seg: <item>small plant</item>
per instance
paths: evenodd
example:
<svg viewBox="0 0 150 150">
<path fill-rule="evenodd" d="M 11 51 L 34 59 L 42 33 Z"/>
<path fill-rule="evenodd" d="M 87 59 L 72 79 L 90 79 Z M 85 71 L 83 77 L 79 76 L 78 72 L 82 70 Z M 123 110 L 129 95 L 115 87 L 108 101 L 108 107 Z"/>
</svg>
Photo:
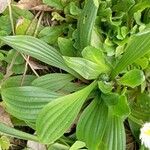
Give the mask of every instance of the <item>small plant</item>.
<svg viewBox="0 0 150 150">
<path fill-rule="evenodd" d="M 28 140 L 32 140 L 47 145 L 48 149 L 71 150 L 83 149 L 96 150 L 118 150 L 133 149 L 126 140 L 127 134 L 124 129 L 130 129 L 140 150 L 150 147 L 144 147 L 139 140 L 140 129 L 143 124 L 150 121 L 149 71 L 150 43 L 150 4 L 149 0 L 124 0 L 120 1 L 116 0 L 101 1 L 97 0 L 75 1 L 77 0 L 58 1 L 44 0 L 43 2 L 48 5 L 54 7 L 57 11 L 51 14 L 54 20 L 58 21 L 59 25 L 51 27 L 46 27 L 42 26 L 38 28 L 39 32 L 35 37 L 27 32 L 12 36 L 0 36 L 1 41 L 4 45 L 8 45 L 16 52 L 18 57 L 15 61 L 20 60 L 24 67 L 29 63 L 28 55 L 48 65 L 58 68 L 57 73 L 52 73 L 40 76 L 30 75 L 19 75 L 15 72 L 8 76 L 7 80 L 5 75 L 1 83 L 1 94 L 4 105 L 8 113 L 17 119 L 24 122 L 24 126 L 28 126 L 35 130 L 35 134 L 33 135 L 14 129 L 0 123 L 0 131 L 10 136 Z M 24 27 L 17 30 L 19 34 Z"/>
</svg>

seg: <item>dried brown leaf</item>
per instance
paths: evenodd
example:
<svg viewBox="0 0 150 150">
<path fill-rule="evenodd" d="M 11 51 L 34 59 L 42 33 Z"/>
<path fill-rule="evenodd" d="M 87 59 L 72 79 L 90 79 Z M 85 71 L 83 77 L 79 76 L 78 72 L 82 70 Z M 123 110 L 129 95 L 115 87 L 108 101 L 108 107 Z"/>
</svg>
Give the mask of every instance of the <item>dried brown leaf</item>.
<svg viewBox="0 0 150 150">
<path fill-rule="evenodd" d="M 10 2 L 10 0 L 0 0 L 0 13 L 2 13 L 7 7 Z"/>
<path fill-rule="evenodd" d="M 16 6 L 22 9 L 32 10 L 45 11 L 52 11 L 52 8 L 48 6 L 43 4 L 42 1 L 43 0 L 20 0 Z"/>
<path fill-rule="evenodd" d="M 46 5 L 42 4 L 43 5 L 39 5 L 35 7 L 31 8 L 31 10 L 46 11 L 50 11 L 54 10 L 50 7 Z"/>
<path fill-rule="evenodd" d="M 48 67 L 46 66 L 44 66 L 38 63 L 33 60 L 29 60 L 29 62 L 33 69 L 38 70 L 48 70 Z"/>
</svg>

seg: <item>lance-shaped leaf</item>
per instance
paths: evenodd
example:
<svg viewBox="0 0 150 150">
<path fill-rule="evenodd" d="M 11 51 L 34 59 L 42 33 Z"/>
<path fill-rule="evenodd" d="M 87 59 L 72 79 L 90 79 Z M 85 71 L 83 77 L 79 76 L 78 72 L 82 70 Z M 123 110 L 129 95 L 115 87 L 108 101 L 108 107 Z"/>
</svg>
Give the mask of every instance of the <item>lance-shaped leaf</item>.
<svg viewBox="0 0 150 150">
<path fill-rule="evenodd" d="M 130 112 L 126 97 L 124 96 L 120 96 L 120 98 L 116 104 L 112 105 L 108 104 L 108 107 L 106 104 L 102 99 L 98 98 L 95 99 L 85 110 L 81 116 L 77 127 L 77 136 L 80 140 L 85 142 L 88 148 L 89 149 L 93 150 L 97 150 L 103 148 L 103 150 L 125 150 L 125 146 L 126 142 L 125 137 L 125 131 L 123 123 L 124 119 L 128 116 Z"/>
<path fill-rule="evenodd" d="M 82 51 L 83 48 L 91 44 L 91 38 L 92 32 L 94 25 L 97 13 L 99 6 L 99 0 L 87 0 L 85 4 L 84 8 L 81 13 L 78 22 L 77 30 L 78 34 L 77 33 L 78 37 L 76 43 L 76 44 L 80 45 L 77 47 Z"/>
<path fill-rule="evenodd" d="M 111 116 L 108 121 L 108 123 L 106 127 L 105 134 L 104 133 L 102 141 L 100 141 L 98 149 L 104 148 L 102 149 L 104 150 L 125 150 L 126 148 L 126 138 L 124 126 L 123 122 L 120 118 L 115 116 Z"/>
<path fill-rule="evenodd" d="M 51 73 L 53 74 L 48 74 L 40 77 L 34 80 L 32 83 L 33 86 L 41 87 L 47 89 L 51 90 L 52 91 L 56 91 L 62 88 L 66 85 L 70 83 L 70 81 L 71 81 L 75 78 L 71 75 L 69 74 L 55 73 Z"/>
<path fill-rule="evenodd" d="M 72 94 L 59 98 L 53 101 L 44 107 L 40 113 L 37 120 L 36 124 L 37 130 L 37 134 L 41 142 L 46 143 L 51 143 L 53 142 L 63 135 L 69 128 L 75 119 L 81 108 L 86 99 L 97 83 L 95 82 L 94 82 L 85 88 Z"/>
<path fill-rule="evenodd" d="M 92 102 L 85 110 L 81 116 L 79 120 L 79 122 L 77 128 L 77 135 L 78 139 L 85 142 L 88 148 L 92 150 L 96 150 L 98 147 L 99 143 L 102 139 L 107 123 L 108 115 L 108 108 L 102 99 L 98 96 Z"/>
<path fill-rule="evenodd" d="M 30 75 L 26 75 L 24 79 L 23 80 L 23 76 L 21 75 L 17 76 L 13 76 L 4 81 L 1 86 L 2 89 L 7 88 L 21 86 L 21 85 L 25 86 L 29 86 L 34 79 L 36 79 L 36 76 Z"/>
<path fill-rule="evenodd" d="M 111 75 L 113 79 L 116 75 L 117 75 L 125 68 L 129 65 L 136 61 L 139 58 L 146 54 L 150 49 L 150 32 L 149 30 L 144 32 L 139 33 L 131 38 L 129 41 L 129 42 L 125 50 L 125 52 L 122 57 L 117 64 L 113 70 Z"/>
<path fill-rule="evenodd" d="M 58 98 L 60 95 L 54 92 L 51 92 L 41 88 L 37 87 L 29 86 L 25 86 L 27 87 L 17 87 L 7 88 L 3 90 L 2 91 L 2 98 L 6 106 L 6 108 L 9 113 L 17 118 L 18 118 L 25 121 L 35 122 L 35 121 L 40 110 L 47 104 L 54 99 Z"/>
<path fill-rule="evenodd" d="M 134 88 L 134 87 L 138 86 L 144 82 L 145 78 L 144 74 L 142 70 L 135 69 L 133 70 L 132 70 L 128 72 L 119 79 L 118 81 L 120 84 Z"/>
<path fill-rule="evenodd" d="M 20 35 L 18 36 L 12 36 L 0 37 L 1 40 L 3 41 L 7 44 L 15 49 L 20 52 L 31 56 L 43 62 L 53 66 L 57 67 L 66 71 L 72 74 L 77 77 L 79 77 L 80 76 L 76 73 L 66 65 L 61 55 L 57 50 L 41 40 L 40 40 L 36 38 L 31 36 Z"/>
<path fill-rule="evenodd" d="M 115 105 L 109 105 L 109 114 L 108 121 L 105 132 L 103 136 L 103 138 L 101 142 L 100 140 L 99 147 L 99 148 L 103 147 L 104 150 L 125 150 L 126 148 L 126 140 L 124 124 L 123 123 L 125 119 L 129 116 L 130 112 L 130 111 L 126 96 L 122 95 L 121 94 L 119 101 L 118 99 L 118 103 Z"/>
<path fill-rule="evenodd" d="M 35 136 L 21 131 L 17 130 L 2 123 L 0 123 L 0 133 L 4 134 L 8 136 L 15 137 L 21 139 L 27 140 L 38 141 L 38 138 Z"/>
<path fill-rule="evenodd" d="M 86 59 L 78 57 L 66 57 L 68 56 L 64 57 L 64 59 L 67 65 L 78 73 L 83 77 L 86 79 L 90 80 L 91 79 L 95 79 L 102 73 L 106 72 L 106 69 L 95 63 Z"/>
</svg>

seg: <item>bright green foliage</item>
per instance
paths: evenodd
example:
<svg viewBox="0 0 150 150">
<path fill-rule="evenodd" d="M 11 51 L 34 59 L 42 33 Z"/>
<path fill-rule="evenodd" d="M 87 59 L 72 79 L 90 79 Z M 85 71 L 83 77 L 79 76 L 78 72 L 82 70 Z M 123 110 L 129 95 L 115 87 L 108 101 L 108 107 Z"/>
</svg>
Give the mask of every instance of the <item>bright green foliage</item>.
<svg viewBox="0 0 150 150">
<path fill-rule="evenodd" d="M 40 33 L 38 35 L 39 39 L 40 39 L 46 42 L 47 43 L 51 44 L 55 44 L 56 43 L 59 36 L 63 34 L 63 32 L 66 27 L 65 25 L 59 25 L 61 26 L 46 27 L 40 31 Z"/>
<path fill-rule="evenodd" d="M 87 46 L 89 47 L 85 47 L 82 52 L 82 56 L 86 59 L 92 61 L 97 64 L 98 64 L 100 69 L 103 70 L 105 70 L 105 72 L 108 72 L 110 68 L 108 66 L 106 63 L 105 57 L 102 51 L 102 50 L 96 48 L 91 46 Z"/>
<path fill-rule="evenodd" d="M 64 134 L 64 132 L 68 130 L 72 123 L 74 121 L 78 114 L 83 104 L 90 93 L 96 85 L 96 82 L 94 82 L 82 90 L 81 90 L 72 94 L 59 98 L 51 102 L 43 108 L 38 117 L 36 124 L 37 130 L 37 134 L 41 142 L 46 143 L 52 143 Z"/>
<path fill-rule="evenodd" d="M 55 49 L 44 42 L 38 39 L 31 36 L 23 36 L 19 35 L 21 36 L 15 36 L 1 37 L 1 39 L 9 45 L 16 49 L 20 52 L 24 53 L 42 61 L 48 64 L 65 70 L 69 72 L 74 74 L 74 71 L 67 67 L 60 53 Z"/>
<path fill-rule="evenodd" d="M 109 109 L 111 115 L 114 116 L 116 116 L 123 120 L 124 120 L 129 116 L 130 112 L 129 104 L 128 104 L 126 96 L 122 95 L 119 97 L 117 104 L 116 102 L 116 105 L 113 105 L 109 107 L 110 111 Z"/>
<path fill-rule="evenodd" d="M 144 82 L 145 78 L 143 71 L 137 69 L 133 69 L 135 70 L 132 70 L 128 72 L 122 77 L 120 78 L 118 82 L 123 85 L 126 86 L 128 86 L 133 88 L 137 86 L 142 84 Z"/>
<path fill-rule="evenodd" d="M 123 120 L 128 116 L 130 112 L 128 104 L 125 96 L 120 96 L 117 103 L 113 105 L 107 106 L 104 102 L 103 100 L 98 97 L 95 99 L 93 101 L 87 108 L 83 113 L 79 121 L 79 123 L 77 129 L 77 136 L 80 140 L 85 141 L 89 149 L 93 150 L 94 149 L 96 150 L 101 149 L 102 146 L 104 150 L 112 149 L 116 150 L 120 149 L 121 150 L 125 150 L 125 132 L 122 120 Z"/>
<path fill-rule="evenodd" d="M 122 57 L 119 61 L 115 67 L 112 72 L 112 78 L 114 78 L 119 73 L 126 67 L 131 64 L 136 60 L 141 57 L 145 54 L 150 50 L 150 31 L 145 31 L 143 32 L 138 34 L 130 38 L 129 42 L 125 50 L 125 52 Z"/>
<path fill-rule="evenodd" d="M 149 117 L 150 109 L 150 96 L 147 94 L 143 93 L 139 93 L 136 98 L 136 102 L 133 102 L 131 105 L 131 114 L 129 118 L 129 121 L 131 128 L 132 131 L 137 140 L 138 140 L 138 136 L 140 131 L 139 131 L 142 123 L 143 125 L 143 122 L 149 122 L 150 120 L 150 115 Z"/>
<path fill-rule="evenodd" d="M 84 8 L 81 13 L 78 21 L 78 26 L 77 30 L 78 34 L 77 42 L 76 44 L 78 48 L 82 51 L 82 49 L 91 44 L 91 36 L 93 28 L 95 22 L 96 16 L 99 6 L 99 0 L 87 0 L 85 4 Z"/>
<path fill-rule="evenodd" d="M 110 93 L 113 88 L 111 84 L 112 83 L 107 82 L 103 81 L 105 82 L 101 81 L 99 81 L 98 84 L 99 89 L 103 92 L 101 93 L 106 93 L 104 94 L 109 93 Z"/>
<path fill-rule="evenodd" d="M 32 75 L 26 75 L 23 81 L 23 76 L 22 75 L 20 76 L 15 76 L 8 78 L 10 79 L 5 80 L 5 82 L 3 82 L 3 84 L 1 86 L 2 89 L 12 87 L 17 87 L 23 85 L 23 86 L 27 86 L 31 84 L 31 83 L 36 77 Z"/>
<path fill-rule="evenodd" d="M 2 123 L 0 123 L 0 132 L 1 132 L 9 136 L 15 137 L 21 139 L 27 140 L 38 141 L 37 137 L 33 135 L 20 131 L 15 129 L 11 127 L 9 127 L 6 125 Z"/>
<path fill-rule="evenodd" d="M 57 91 L 61 89 L 66 85 L 70 83 L 70 81 L 71 81 L 75 78 L 71 75 L 69 74 L 55 73 L 51 73 L 53 74 L 48 74 L 44 76 L 42 76 L 34 80 L 32 83 L 33 86 L 41 87 L 52 91 Z"/>
<path fill-rule="evenodd" d="M 10 146 L 11 145 L 9 140 L 6 136 L 2 136 L 0 139 L 0 149 L 8 150 Z"/>
<path fill-rule="evenodd" d="M 60 49 L 60 53 L 61 51 L 62 55 L 67 56 L 74 56 L 75 47 L 74 49 L 73 45 L 73 41 L 71 39 L 67 39 L 63 38 L 59 37 L 61 38 L 58 38 L 58 45 Z"/>
<path fill-rule="evenodd" d="M 150 122 L 150 63 L 150 0 L 43 0 L 41 5 L 39 5 L 28 9 L 32 10 L 37 9 L 38 11 L 23 10 L 15 6 L 17 2 L 0 15 L 0 80 L 1 104 L 10 116 L 14 126 L 28 126 L 32 128 L 36 136 L 19 131 L 0 123 L 0 133 L 27 140 L 37 141 L 46 145 L 48 150 L 76 150 L 80 149 L 87 150 L 117 150 L 136 149 L 135 145 L 142 150 L 146 150 L 139 139 L 140 129 L 145 122 Z M 2 146 L 4 141 L 0 139 Z M 50 6 L 46 8 L 45 4 Z M 0 119 L 4 117 L 2 114 Z"/>
<path fill-rule="evenodd" d="M 115 105 L 118 103 L 120 96 L 118 93 L 114 93 L 110 92 L 111 93 L 102 94 L 101 96 L 102 98 L 108 106 Z"/>
<path fill-rule="evenodd" d="M 24 87 L 17 87 L 7 88 L 3 90 L 2 91 L 2 97 L 6 106 L 7 111 L 13 115 L 14 116 L 22 120 L 26 121 L 35 122 L 38 114 L 41 109 L 48 103 L 54 99 L 55 99 L 62 95 L 54 92 L 50 92 L 41 88 L 37 87 L 27 86 Z"/>
<path fill-rule="evenodd" d="M 125 150 L 126 139 L 125 135 L 125 131 L 124 126 L 122 120 L 119 120 L 121 119 L 115 116 L 111 116 L 108 121 L 109 123 L 107 124 L 105 133 L 101 142 L 99 145 L 98 149 L 104 148 L 102 149 L 104 150 Z"/>
<path fill-rule="evenodd" d="M 69 150 L 77 150 L 86 146 L 85 143 L 80 141 L 76 141 L 71 147 Z"/>
<path fill-rule="evenodd" d="M 99 150 L 102 146 L 104 150 L 125 150 L 126 148 L 125 149 L 126 142 L 125 131 L 124 127 L 123 122 L 130 113 L 130 111 L 129 106 L 128 106 L 126 97 L 122 95 L 119 99 L 117 104 L 115 105 L 110 105 L 109 108 L 109 114 L 108 121 L 105 132 L 102 139 L 100 144 L 99 145 Z"/>
<path fill-rule="evenodd" d="M 64 56 L 66 57 L 63 57 L 65 61 L 68 66 L 69 67 L 76 71 L 76 72 L 86 79 L 90 80 L 91 79 L 95 79 L 102 73 L 103 73 L 107 72 L 107 68 L 103 68 L 103 66 L 101 66 L 93 62 L 83 58 L 77 57 L 70 57 Z"/>
<path fill-rule="evenodd" d="M 87 144 L 88 148 L 92 150 L 93 149 L 98 149 L 99 143 L 102 139 L 106 127 L 108 116 L 108 107 L 106 105 L 99 96 L 98 97 L 94 99 L 92 103 L 87 107 L 80 118 L 77 128 L 77 136 L 80 140 L 85 142 Z"/>
</svg>

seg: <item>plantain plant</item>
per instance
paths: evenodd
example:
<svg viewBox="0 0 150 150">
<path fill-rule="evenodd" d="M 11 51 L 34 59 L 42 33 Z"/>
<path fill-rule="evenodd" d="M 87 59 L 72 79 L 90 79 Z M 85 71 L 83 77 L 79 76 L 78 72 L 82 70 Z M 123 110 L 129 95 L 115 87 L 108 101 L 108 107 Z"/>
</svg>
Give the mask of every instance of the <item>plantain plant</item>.
<svg viewBox="0 0 150 150">
<path fill-rule="evenodd" d="M 129 127 L 135 137 L 137 143 L 141 146 L 139 139 L 139 134 L 142 124 L 150 120 L 149 114 L 150 112 L 149 82 L 150 34 L 150 5 L 149 0 L 125 0 L 119 1 L 115 0 L 109 1 L 91 0 L 87 0 L 80 5 L 75 1 L 68 1 L 67 5 L 56 7 L 61 9 L 65 7 L 66 12 L 66 17 L 72 17 L 77 20 L 76 27 L 72 28 L 72 32 L 68 31 L 68 36 L 59 37 L 57 46 L 54 43 L 50 46 L 48 41 L 41 38 L 37 38 L 28 35 L 0 36 L 1 41 L 20 53 L 30 56 L 46 64 L 60 69 L 61 72 L 47 74 L 39 77 L 32 75 L 26 75 L 22 86 L 20 85 L 22 81 L 22 76 L 13 76 L 2 82 L 1 87 L 1 94 L 4 105 L 9 114 L 18 119 L 24 121 L 24 125 L 32 128 L 36 131 L 34 135 L 17 130 L 0 123 L 0 132 L 4 133 L 11 136 L 27 140 L 31 140 L 48 145 L 48 150 L 56 149 L 56 145 L 59 150 L 63 150 L 67 149 L 74 150 L 80 149 L 99 150 L 125 150 L 128 146 L 126 140 L 126 134 L 125 130 Z M 72 10 L 72 14 L 68 15 L 67 12 L 68 9 Z M 53 4 L 51 1 L 45 1 L 48 5 Z M 76 128 L 76 131 L 71 134 L 72 128 Z"/>
</svg>

